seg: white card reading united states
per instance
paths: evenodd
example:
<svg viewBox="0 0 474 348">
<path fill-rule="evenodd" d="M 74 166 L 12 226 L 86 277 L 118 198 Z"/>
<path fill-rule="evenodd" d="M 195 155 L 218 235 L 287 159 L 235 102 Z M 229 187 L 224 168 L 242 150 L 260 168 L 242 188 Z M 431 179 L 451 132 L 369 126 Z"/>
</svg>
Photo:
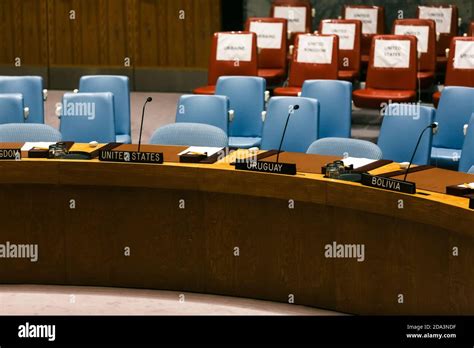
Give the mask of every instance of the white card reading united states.
<svg viewBox="0 0 474 348">
<path fill-rule="evenodd" d="M 344 23 L 323 23 L 323 27 L 322 34 L 336 34 L 339 38 L 339 49 L 344 50 L 353 50 L 354 46 L 356 26 L 354 23 L 342 24 Z"/>
<path fill-rule="evenodd" d="M 454 62 L 453 65 L 455 69 L 474 69 L 474 41 L 456 41 Z"/>
<path fill-rule="evenodd" d="M 274 7 L 274 17 L 287 19 L 288 23 L 288 31 L 293 33 L 298 32 L 306 32 L 306 7 L 297 7 L 279 6 Z"/>
<path fill-rule="evenodd" d="M 406 40 L 379 40 L 381 39 L 375 41 L 375 46 L 374 67 L 381 68 L 409 68 L 410 52 L 410 41 Z"/>
<path fill-rule="evenodd" d="M 345 15 L 346 19 L 353 19 L 362 21 L 362 34 L 377 34 L 377 24 L 378 19 L 377 14 L 377 9 L 353 8 L 350 7 L 346 9 Z"/>
<path fill-rule="evenodd" d="M 282 40 L 283 28 L 283 23 L 275 23 L 255 22 L 251 22 L 250 27 L 250 31 L 256 33 L 257 37 L 257 47 L 265 49 L 280 49 Z"/>
<path fill-rule="evenodd" d="M 312 36 L 308 35 L 299 36 L 298 50 L 297 61 L 301 63 L 329 64 L 331 64 L 332 60 L 333 37 Z"/>
<path fill-rule="evenodd" d="M 221 33 L 218 34 L 217 53 L 216 59 L 219 61 L 251 61 L 252 49 L 252 34 L 231 34 Z"/>
<path fill-rule="evenodd" d="M 429 27 L 427 26 L 400 25 L 399 25 L 396 25 L 395 30 L 395 35 L 413 35 L 417 37 L 417 48 L 418 52 L 425 53 L 428 51 L 428 45 Z"/>
<path fill-rule="evenodd" d="M 450 33 L 451 29 L 452 8 L 442 8 L 421 6 L 419 8 L 419 19 L 433 19 L 436 23 L 436 32 L 443 33 Z"/>
</svg>

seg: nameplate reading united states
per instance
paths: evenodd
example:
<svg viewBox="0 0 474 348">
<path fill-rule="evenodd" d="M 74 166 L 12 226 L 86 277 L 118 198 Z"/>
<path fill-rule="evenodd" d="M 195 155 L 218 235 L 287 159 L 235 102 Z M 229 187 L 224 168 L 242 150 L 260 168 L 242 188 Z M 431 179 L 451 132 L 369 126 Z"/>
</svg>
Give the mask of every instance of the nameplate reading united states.
<svg viewBox="0 0 474 348">
<path fill-rule="evenodd" d="M 296 164 L 282 163 L 271 162 L 261 161 L 237 161 L 235 164 L 235 168 L 238 170 L 242 170 L 258 172 L 278 174 L 292 175 L 296 175 Z"/>
<path fill-rule="evenodd" d="M 362 174 L 362 179 L 361 183 L 366 186 L 368 186 L 383 189 L 398 192 L 410 194 L 416 194 L 416 184 L 412 182 L 408 182 L 384 177 L 377 176 L 373 176 L 368 174 Z"/>
<path fill-rule="evenodd" d="M 124 151 L 123 151 L 105 150 L 99 152 L 99 160 L 102 161 L 116 162 L 131 163 L 137 163 L 158 164 L 162 164 L 164 160 L 163 153 L 151 152 Z"/>
<path fill-rule="evenodd" d="M 21 158 L 21 149 L 0 149 L 0 160 L 20 160 Z"/>
</svg>

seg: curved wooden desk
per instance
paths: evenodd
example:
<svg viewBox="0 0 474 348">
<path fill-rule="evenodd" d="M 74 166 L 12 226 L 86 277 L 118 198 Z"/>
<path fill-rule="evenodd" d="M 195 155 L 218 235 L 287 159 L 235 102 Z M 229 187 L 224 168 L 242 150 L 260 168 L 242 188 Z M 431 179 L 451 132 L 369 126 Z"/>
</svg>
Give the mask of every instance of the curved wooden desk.
<svg viewBox="0 0 474 348">
<path fill-rule="evenodd" d="M 286 302 L 294 297 L 294 303 L 359 314 L 474 314 L 474 212 L 466 208 L 466 199 L 436 193 L 405 195 L 343 182 L 325 179 L 321 175 L 299 173 L 295 177 L 237 171 L 224 162 L 211 165 L 175 164 L 154 165 L 107 163 L 95 161 L 25 160 L 0 162 L 0 243 L 39 244 L 39 259 L 36 263 L 23 259 L 0 259 L 0 278 L 2 283 L 54 284 L 148 288 L 218 294 Z M 353 258 L 325 258 L 325 246 L 334 242 L 365 245 L 365 261 L 359 262 Z M 453 247 L 459 248 L 459 256 L 453 256 Z M 71 209 L 72 199 L 76 208 Z"/>
</svg>

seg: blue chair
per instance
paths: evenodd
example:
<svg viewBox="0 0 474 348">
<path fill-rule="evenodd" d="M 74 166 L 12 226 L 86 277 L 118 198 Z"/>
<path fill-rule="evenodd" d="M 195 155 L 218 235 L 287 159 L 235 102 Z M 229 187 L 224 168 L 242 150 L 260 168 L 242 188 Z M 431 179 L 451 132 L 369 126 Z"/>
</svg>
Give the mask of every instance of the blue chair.
<svg viewBox="0 0 474 348">
<path fill-rule="evenodd" d="M 468 172 L 470 174 L 474 174 L 474 165 L 473 165 Z"/>
<path fill-rule="evenodd" d="M 301 97 L 313 98 L 318 100 L 320 104 L 319 129 L 319 138 L 334 137 L 351 138 L 352 100 L 352 84 L 346 81 L 330 80 L 308 80 L 304 82 L 302 89 Z"/>
<path fill-rule="evenodd" d="M 229 111 L 229 100 L 226 96 L 204 95 L 184 95 L 180 97 L 177 108 L 176 117 L 176 122 L 179 123 L 183 122 L 186 123 L 201 123 L 215 126 L 222 129 L 228 135 Z"/>
<path fill-rule="evenodd" d="M 234 112 L 234 117 L 229 126 L 229 146 L 239 148 L 260 147 L 263 123 L 262 116 L 265 106 L 265 98 L 266 80 L 260 77 L 234 76 L 223 76 L 218 79 L 215 94 L 229 97 L 230 107 Z"/>
<path fill-rule="evenodd" d="M 384 158 L 398 162 L 409 162 L 412 156 L 419 137 L 423 130 L 434 122 L 435 114 L 435 108 L 408 104 L 399 104 L 395 103 L 388 106 L 385 112 L 378 141 L 378 145 L 382 151 Z M 433 135 L 432 129 L 425 131 L 418 147 L 413 163 L 420 165 L 426 165 L 430 163 L 431 150 Z"/>
<path fill-rule="evenodd" d="M 22 94 L 14 93 L 16 94 L 0 94 L 0 124 L 13 123 L 24 123 L 25 118 L 25 114 L 23 98 Z"/>
<path fill-rule="evenodd" d="M 474 112 L 474 88 L 450 86 L 444 88 L 441 97 L 436 114 L 436 120 L 439 125 L 439 129 L 438 133 L 433 140 L 433 146 L 431 156 L 431 164 L 445 168 L 457 170 L 464 140 L 463 130 L 465 125 L 469 123 L 471 116 Z"/>
<path fill-rule="evenodd" d="M 470 120 L 464 140 L 462 151 L 459 163 L 459 171 L 464 172 L 469 172 L 474 165 L 474 114 Z"/>
<path fill-rule="evenodd" d="M 295 97 L 272 97 L 269 102 L 266 117 L 263 128 L 262 135 L 261 149 L 267 150 L 278 149 L 281 141 L 287 118 L 289 112 L 294 105 L 299 105 L 299 110 L 294 110 L 289 120 L 285 137 L 282 146 L 282 150 L 293 152 L 306 152 L 310 144 L 318 138 L 319 116 L 319 102 L 315 99 Z"/>
<path fill-rule="evenodd" d="M 44 124 L 39 124 L 12 123 L 0 125 L 0 142 L 58 142 L 62 140 L 61 133 L 56 129 Z"/>
<path fill-rule="evenodd" d="M 44 110 L 43 79 L 39 76 L 0 76 L 0 93 L 19 93 L 23 95 L 24 105 L 29 108 L 29 114 L 25 122 L 28 123 L 44 123 Z"/>
<path fill-rule="evenodd" d="M 109 75 L 90 75 L 81 77 L 79 87 L 79 92 L 84 93 L 88 93 L 109 92 L 113 94 L 116 141 L 122 143 L 131 143 L 131 127 L 130 104 L 130 96 L 129 79 L 127 76 Z"/>
<path fill-rule="evenodd" d="M 150 140 L 151 144 L 171 145 L 194 146 L 225 147 L 227 147 L 228 142 L 228 138 L 224 131 L 217 127 L 209 125 L 196 123 L 177 123 L 166 125 L 157 129 L 153 134 Z"/>
<path fill-rule="evenodd" d="M 60 119 L 60 129 L 64 140 L 86 143 L 92 141 L 96 141 L 100 143 L 116 142 L 113 97 L 112 93 L 68 93 L 63 96 L 63 101 Z"/>
<path fill-rule="evenodd" d="M 327 155 L 345 157 L 365 158 L 377 160 L 382 159 L 382 150 L 375 144 L 368 141 L 348 138 L 338 138 L 330 137 L 317 140 L 310 145 L 307 151 L 308 154 L 312 154 Z"/>
</svg>

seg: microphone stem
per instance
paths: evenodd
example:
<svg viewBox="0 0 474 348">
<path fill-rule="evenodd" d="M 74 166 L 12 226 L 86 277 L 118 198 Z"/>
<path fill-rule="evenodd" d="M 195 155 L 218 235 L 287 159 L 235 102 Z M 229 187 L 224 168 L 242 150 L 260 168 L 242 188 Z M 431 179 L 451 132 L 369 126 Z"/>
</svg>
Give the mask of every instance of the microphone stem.
<svg viewBox="0 0 474 348">
<path fill-rule="evenodd" d="M 142 111 L 141 125 L 140 128 L 139 140 L 138 147 L 138 152 L 140 152 L 141 145 L 142 131 L 144 119 L 145 108 L 148 102 L 148 100 L 144 103 Z"/>
<path fill-rule="evenodd" d="M 286 122 L 282 136 L 278 151 L 277 156 L 276 163 L 279 163 L 279 157 L 281 150 L 284 139 L 284 138 L 291 114 L 293 111 L 294 110 L 290 111 L 287 117 Z"/>
<path fill-rule="evenodd" d="M 426 130 L 432 128 L 431 125 L 430 125 L 423 130 L 419 137 L 414 151 L 410 161 L 409 164 L 409 165 L 405 173 L 404 180 L 402 181 L 406 181 L 407 177 L 408 174 L 415 156 L 420 143 L 423 136 Z"/>
</svg>

